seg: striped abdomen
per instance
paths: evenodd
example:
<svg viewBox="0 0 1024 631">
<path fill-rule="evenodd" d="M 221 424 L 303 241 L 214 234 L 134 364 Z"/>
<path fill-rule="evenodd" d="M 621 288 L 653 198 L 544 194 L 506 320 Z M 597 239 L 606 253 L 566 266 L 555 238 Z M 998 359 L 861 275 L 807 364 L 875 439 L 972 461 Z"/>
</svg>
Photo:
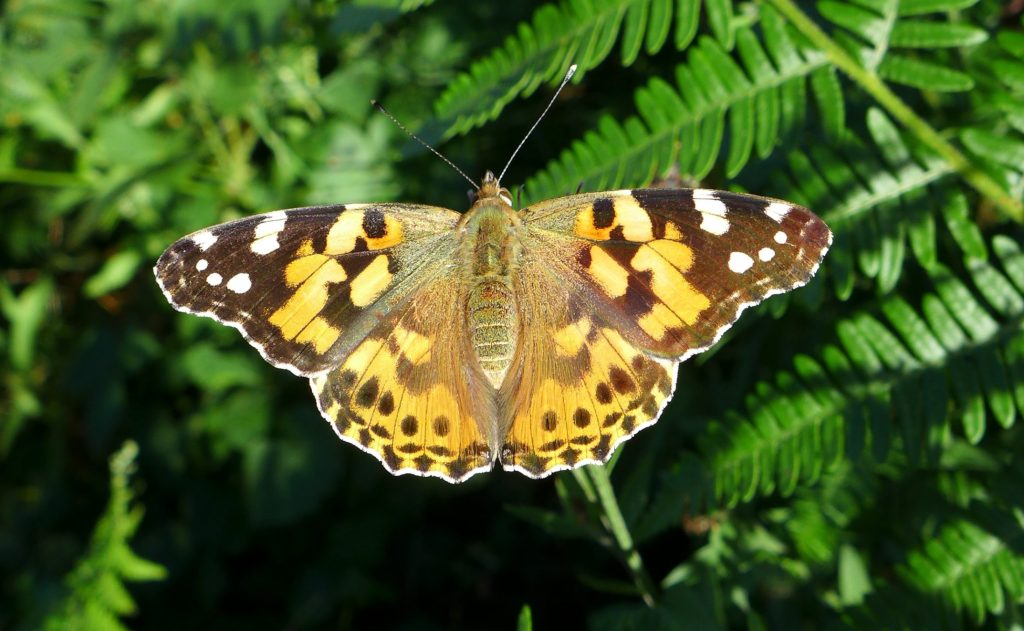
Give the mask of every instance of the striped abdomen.
<svg viewBox="0 0 1024 631">
<path fill-rule="evenodd" d="M 501 280 L 495 278 L 481 279 L 470 292 L 468 304 L 468 319 L 471 342 L 481 368 L 495 389 L 499 388 L 504 379 L 512 360 L 516 345 L 518 330 L 518 313 L 511 287 Z"/>
</svg>

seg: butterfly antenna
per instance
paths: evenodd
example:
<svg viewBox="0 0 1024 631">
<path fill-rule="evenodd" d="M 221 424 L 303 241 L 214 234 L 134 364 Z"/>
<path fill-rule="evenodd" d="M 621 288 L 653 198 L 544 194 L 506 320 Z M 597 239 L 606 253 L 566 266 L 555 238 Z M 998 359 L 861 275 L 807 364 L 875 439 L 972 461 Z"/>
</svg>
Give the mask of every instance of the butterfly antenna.
<svg viewBox="0 0 1024 631">
<path fill-rule="evenodd" d="M 409 136 L 441 159 L 467 180 L 478 191 L 480 186 L 472 179 L 468 176 L 450 160 L 412 132 L 405 126 L 380 103 L 376 100 L 371 100 L 371 104 L 387 117 L 397 126 Z"/>
<path fill-rule="evenodd" d="M 548 104 L 513 152 L 498 178 L 499 183 L 501 181 L 505 173 L 513 160 L 526 141 L 544 117 L 562 90 L 576 72 L 577 65 L 573 64 L 569 68 L 557 90 L 555 92 Z"/>
</svg>

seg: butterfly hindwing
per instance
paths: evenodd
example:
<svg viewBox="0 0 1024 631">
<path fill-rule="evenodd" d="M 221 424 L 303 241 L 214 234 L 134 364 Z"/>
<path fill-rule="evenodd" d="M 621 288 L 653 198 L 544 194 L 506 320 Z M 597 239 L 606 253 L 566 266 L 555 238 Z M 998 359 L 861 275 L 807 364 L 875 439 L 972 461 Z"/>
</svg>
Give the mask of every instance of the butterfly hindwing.
<svg viewBox="0 0 1024 631">
<path fill-rule="evenodd" d="M 160 287 L 175 309 L 209 317 L 239 329 L 270 363 L 301 375 L 315 375 L 333 367 L 376 323 L 376 315 L 401 302 L 419 281 L 416 271 L 432 260 L 449 255 L 455 243 L 451 232 L 460 215 L 449 210 L 405 204 L 378 204 L 310 207 L 270 213 L 237 220 L 191 234 L 172 244 L 159 259 L 154 270 Z"/>
<path fill-rule="evenodd" d="M 322 413 L 341 438 L 376 456 L 392 474 L 410 473 L 437 476 L 454 482 L 491 467 L 495 414 L 493 391 L 489 392 L 464 332 L 456 326 L 465 303 L 465 286 L 455 277 L 441 275 L 426 281 L 405 306 L 388 315 L 335 369 L 310 381 Z"/>
<path fill-rule="evenodd" d="M 511 373 L 516 378 L 505 381 L 499 396 L 506 432 L 500 453 L 503 467 L 537 477 L 583 464 L 605 462 L 620 443 L 655 420 L 673 392 L 677 361 L 653 355 L 626 339 L 619 329 L 589 307 L 589 296 L 565 281 L 569 272 L 556 264 L 543 268 L 537 267 L 522 275 L 521 306 L 531 326 L 524 330 Z"/>
</svg>

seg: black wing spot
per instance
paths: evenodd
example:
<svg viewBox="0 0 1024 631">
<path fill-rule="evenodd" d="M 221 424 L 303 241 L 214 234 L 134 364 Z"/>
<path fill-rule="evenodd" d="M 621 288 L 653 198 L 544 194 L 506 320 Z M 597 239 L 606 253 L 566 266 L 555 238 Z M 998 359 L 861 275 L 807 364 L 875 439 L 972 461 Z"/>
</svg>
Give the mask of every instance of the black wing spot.
<svg viewBox="0 0 1024 631">
<path fill-rule="evenodd" d="M 364 212 L 362 224 L 363 230 L 367 237 L 376 239 L 384 237 L 387 232 L 386 222 L 382 211 L 378 209 L 370 209 Z"/>
<path fill-rule="evenodd" d="M 612 226 L 615 220 L 614 201 L 610 198 L 598 198 L 593 201 L 593 224 L 596 229 L 603 229 Z"/>
</svg>

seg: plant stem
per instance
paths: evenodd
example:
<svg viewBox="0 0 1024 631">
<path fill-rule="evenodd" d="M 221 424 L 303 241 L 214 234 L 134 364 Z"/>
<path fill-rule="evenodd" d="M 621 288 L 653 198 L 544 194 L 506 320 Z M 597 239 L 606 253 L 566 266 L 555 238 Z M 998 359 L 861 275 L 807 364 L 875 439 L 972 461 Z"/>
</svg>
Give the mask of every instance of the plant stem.
<svg viewBox="0 0 1024 631">
<path fill-rule="evenodd" d="M 635 546 L 620 509 L 606 467 L 599 465 L 586 466 L 585 468 L 600 503 L 606 528 L 610 531 L 617 546 L 623 557 L 623 561 L 646 605 L 654 607 L 656 601 L 656 587 L 646 570 L 641 556 Z M 578 478 L 585 474 L 580 470 L 573 470 L 579 473 Z"/>
<path fill-rule="evenodd" d="M 0 182 L 6 182 L 30 185 L 31 186 L 64 188 L 83 187 L 89 186 L 89 182 L 85 178 L 73 173 L 16 168 L 0 171 Z"/>
<path fill-rule="evenodd" d="M 790 0 L 764 0 L 779 11 L 803 34 L 822 51 L 840 69 L 856 82 L 893 116 L 924 143 L 940 155 L 979 193 L 990 200 L 1008 216 L 1019 222 L 1024 221 L 1024 203 L 1003 190 L 998 183 L 977 167 L 961 152 L 900 99 L 877 74 L 864 68 Z"/>
</svg>

